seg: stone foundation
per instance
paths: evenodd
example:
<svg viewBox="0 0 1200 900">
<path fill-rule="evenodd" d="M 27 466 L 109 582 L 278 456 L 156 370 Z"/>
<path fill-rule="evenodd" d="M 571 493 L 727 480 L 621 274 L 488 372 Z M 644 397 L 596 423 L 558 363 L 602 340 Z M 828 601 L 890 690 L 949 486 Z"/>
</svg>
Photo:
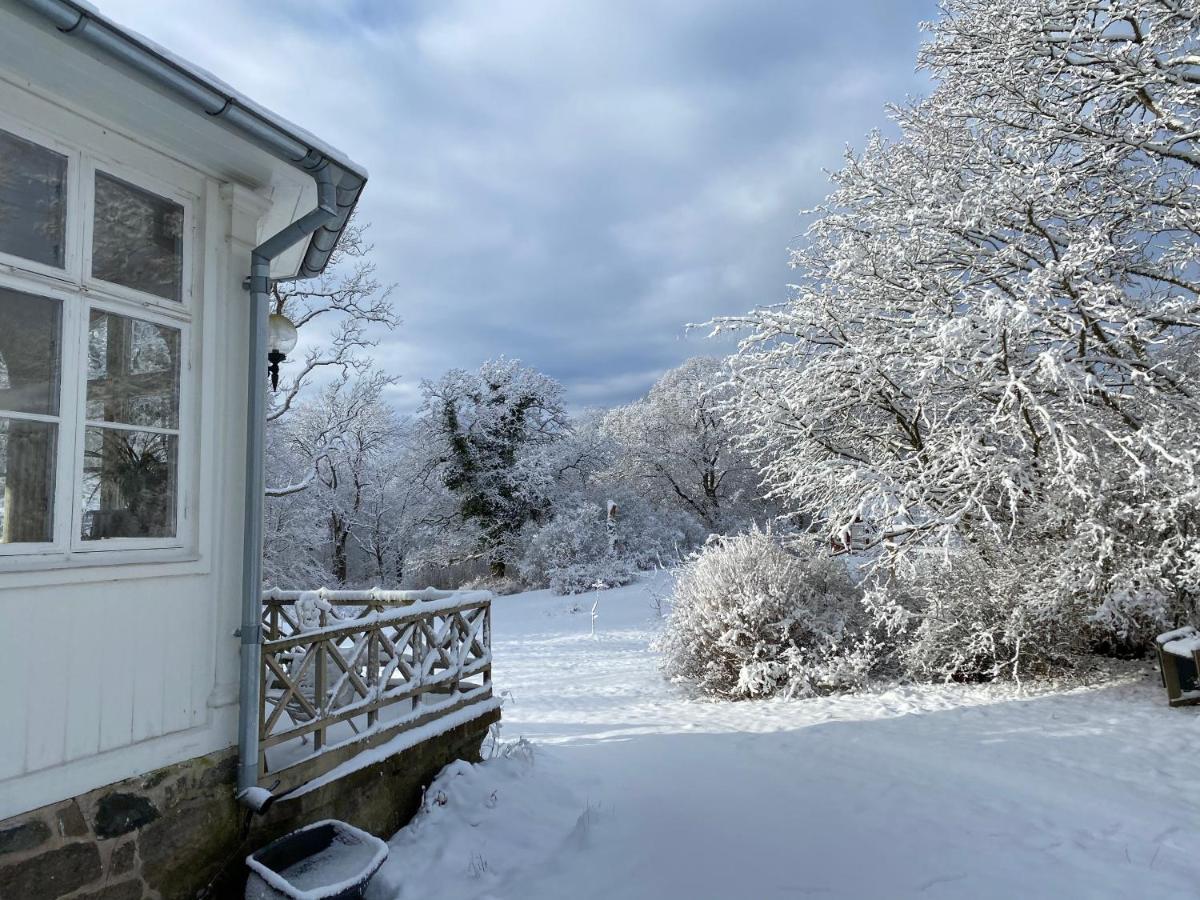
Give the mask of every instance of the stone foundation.
<svg viewBox="0 0 1200 900">
<path fill-rule="evenodd" d="M 0 822 L 0 900 L 177 900 L 241 898 L 245 879 L 244 857 L 284 833 L 325 818 L 341 819 L 386 839 L 410 820 L 419 807 L 424 788 L 443 767 L 458 758 L 477 762 L 489 725 L 500 718 L 496 710 L 419 745 L 290 800 L 276 802 L 265 815 L 253 816 L 235 801 L 237 748 L 177 764 Z"/>
</svg>

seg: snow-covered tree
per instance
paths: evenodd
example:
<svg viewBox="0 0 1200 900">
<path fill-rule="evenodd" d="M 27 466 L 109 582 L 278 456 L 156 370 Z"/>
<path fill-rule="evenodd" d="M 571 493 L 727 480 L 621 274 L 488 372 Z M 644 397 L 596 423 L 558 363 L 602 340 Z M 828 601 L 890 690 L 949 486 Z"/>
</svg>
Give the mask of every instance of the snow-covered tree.
<svg viewBox="0 0 1200 900">
<path fill-rule="evenodd" d="M 352 537 L 364 558 L 364 577 L 374 584 L 400 586 L 413 564 L 423 561 L 426 550 L 434 543 L 436 535 L 429 522 L 444 506 L 444 498 L 421 478 L 422 457 L 414 445 L 416 434 L 410 422 L 397 424 L 395 433 L 374 462 L 370 479 L 364 487 L 361 505 Z"/>
<path fill-rule="evenodd" d="M 313 471 L 308 460 L 294 455 L 282 426 L 267 429 L 266 442 L 266 471 L 268 483 L 304 485 L 295 491 L 267 497 L 264 509 L 264 539 L 263 576 L 265 585 L 289 588 L 330 585 L 333 581 L 325 548 L 326 535 L 324 519 L 308 488 L 312 482 L 308 477 Z"/>
<path fill-rule="evenodd" d="M 693 517 L 710 532 L 734 529 L 751 517 L 759 477 L 748 459 L 737 446 L 734 427 L 721 407 L 729 392 L 721 360 L 699 356 L 664 374 L 643 399 L 611 411 L 603 425 L 616 444 L 611 472 L 617 480 L 627 482 L 653 502 Z"/>
<path fill-rule="evenodd" d="M 1189 609 L 1200 580 L 1196 551 L 1200 411 L 1194 361 L 1200 313 L 1200 8 L 1193 0 L 947 0 L 919 60 L 938 80 L 929 97 L 892 111 L 903 136 L 893 143 L 874 135 L 861 155 L 849 155 L 794 262 L 800 276 L 792 301 L 718 326 L 747 329 L 733 364 L 741 393 L 730 407 L 762 463 L 774 494 L 792 510 L 816 516 L 832 539 L 867 519 L 878 543 L 899 556 L 922 544 L 967 545 L 986 560 L 993 548 L 1056 547 L 1055 553 L 1029 551 L 1030 562 L 1055 567 L 1047 583 L 1066 610 L 1083 596 L 1115 641 L 1136 640 Z"/>
<path fill-rule="evenodd" d="M 522 554 L 517 566 L 521 576 L 530 585 L 547 585 L 561 593 L 574 593 L 601 585 L 612 586 L 629 582 L 638 570 L 671 563 L 702 540 L 707 532 L 696 524 L 695 516 L 679 514 L 673 505 L 659 506 L 636 485 L 615 475 L 614 464 L 624 450 L 607 426 L 607 413 L 591 410 L 571 421 L 561 440 L 535 448 L 520 459 L 521 491 L 544 505 L 545 513 L 525 527 L 520 536 Z"/>
<path fill-rule="evenodd" d="M 267 582 L 295 586 L 344 580 L 331 569 L 325 551 L 327 513 L 306 493 L 321 481 L 321 467 L 344 446 L 341 439 L 362 407 L 360 402 L 343 403 L 340 415 L 327 407 L 331 398 L 376 396 L 393 378 L 373 368 L 370 352 L 377 342 L 377 329 L 392 329 L 399 324 L 391 300 L 391 288 L 381 285 L 375 277 L 366 225 L 352 220 L 339 242 L 325 275 L 315 281 L 275 283 L 271 292 L 271 311 L 288 316 L 300 330 L 304 356 L 282 365 L 279 391 L 270 395 L 267 419 L 266 494 L 264 545 L 264 576 Z M 306 405 L 307 396 L 323 381 L 327 392 Z M 292 426 L 293 414 L 307 405 L 306 421 Z M 324 406 L 330 417 L 322 423 L 316 409 Z M 342 573 L 343 564 L 332 567 Z"/>
<path fill-rule="evenodd" d="M 531 489 L 524 457 L 564 438 L 568 419 L 562 403 L 563 390 L 561 384 L 515 360 L 501 359 L 485 362 L 477 371 L 452 370 L 439 379 L 423 383 L 424 402 L 419 415 L 420 442 L 426 455 L 426 478 L 449 491 L 455 502 L 442 518 L 441 525 L 471 536 L 470 554 L 486 560 L 498 577 L 519 554 L 518 539 L 524 525 L 544 515 L 549 499 Z"/>
</svg>

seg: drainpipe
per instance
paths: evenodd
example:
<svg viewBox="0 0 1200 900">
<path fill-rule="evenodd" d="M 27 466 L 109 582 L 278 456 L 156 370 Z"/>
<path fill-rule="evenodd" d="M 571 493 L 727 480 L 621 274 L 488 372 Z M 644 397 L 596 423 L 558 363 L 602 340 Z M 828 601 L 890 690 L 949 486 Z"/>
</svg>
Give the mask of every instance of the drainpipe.
<svg viewBox="0 0 1200 900">
<path fill-rule="evenodd" d="M 250 276 L 246 283 L 250 296 L 251 325 L 247 387 L 247 416 L 245 512 L 243 562 L 239 714 L 238 800 L 258 812 L 264 812 L 274 798 L 269 791 L 258 787 L 262 626 L 262 560 L 265 483 L 264 458 L 266 405 L 264 380 L 260 377 L 268 351 L 268 321 L 271 283 L 270 264 L 273 259 L 339 216 L 336 187 L 329 165 L 324 164 L 312 173 L 317 185 L 317 207 L 252 250 Z"/>
</svg>

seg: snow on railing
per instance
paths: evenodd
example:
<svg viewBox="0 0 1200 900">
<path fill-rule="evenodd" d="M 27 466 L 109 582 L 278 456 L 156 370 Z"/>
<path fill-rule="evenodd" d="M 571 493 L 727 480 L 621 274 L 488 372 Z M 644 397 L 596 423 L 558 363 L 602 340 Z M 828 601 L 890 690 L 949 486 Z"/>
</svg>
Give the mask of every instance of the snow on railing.
<svg viewBox="0 0 1200 900">
<path fill-rule="evenodd" d="M 292 590 L 272 589 L 263 592 L 262 697 L 259 722 L 260 738 L 259 783 L 287 791 L 398 735 L 491 699 L 491 593 L 486 591 Z"/>
</svg>

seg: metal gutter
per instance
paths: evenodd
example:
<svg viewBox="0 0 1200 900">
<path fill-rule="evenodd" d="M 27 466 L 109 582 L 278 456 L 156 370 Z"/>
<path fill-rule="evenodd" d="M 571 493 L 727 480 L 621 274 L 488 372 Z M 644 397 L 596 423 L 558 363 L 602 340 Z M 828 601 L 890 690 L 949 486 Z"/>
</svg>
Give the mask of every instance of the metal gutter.
<svg viewBox="0 0 1200 900">
<path fill-rule="evenodd" d="M 261 612 L 265 419 L 265 387 L 262 376 L 268 349 L 268 322 L 271 261 L 303 239 L 310 242 L 296 278 L 314 277 L 324 271 L 366 182 L 366 171 L 303 131 L 264 110 L 213 77 L 193 67 L 149 41 L 103 18 L 95 9 L 76 0 L 18 0 L 51 22 L 58 30 L 138 72 L 188 106 L 211 117 L 250 142 L 315 179 L 318 206 L 254 248 L 251 257 L 251 270 L 246 286 L 250 294 L 250 338 L 248 352 L 245 508 L 242 571 L 241 652 L 240 663 L 238 800 L 262 813 L 275 798 L 258 784 L 261 641 Z"/>
<path fill-rule="evenodd" d="M 191 65 L 143 37 L 117 25 L 88 4 L 74 0 L 16 0 L 53 24 L 61 33 L 144 75 L 183 104 L 209 117 L 270 154 L 309 175 L 320 169 L 329 169 L 335 191 L 336 211 L 334 217 L 318 226 L 311 235 L 297 278 L 307 278 L 322 274 L 367 180 L 366 169 L 296 126 L 257 105 L 210 74 Z"/>
<path fill-rule="evenodd" d="M 251 321 L 247 389 L 246 487 L 242 573 L 242 620 L 238 633 L 241 643 L 240 661 L 238 799 L 256 811 L 263 812 L 274 799 L 270 792 L 258 787 L 259 738 L 261 698 L 262 582 L 263 507 L 264 503 L 265 386 L 261 377 L 268 350 L 268 323 L 271 260 L 301 240 L 336 220 L 338 213 L 337 193 L 330 166 L 322 166 L 313 173 L 318 193 L 318 206 L 252 250 L 250 276 L 247 282 L 251 300 Z"/>
</svg>

